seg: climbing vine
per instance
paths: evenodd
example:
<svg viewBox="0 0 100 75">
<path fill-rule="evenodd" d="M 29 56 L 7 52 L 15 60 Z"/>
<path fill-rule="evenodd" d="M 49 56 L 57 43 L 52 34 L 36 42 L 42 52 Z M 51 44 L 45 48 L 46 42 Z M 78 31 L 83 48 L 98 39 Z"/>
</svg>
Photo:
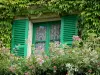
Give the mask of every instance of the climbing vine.
<svg viewBox="0 0 100 75">
<path fill-rule="evenodd" d="M 11 31 L 12 23 L 15 17 L 20 16 L 31 17 L 33 15 L 41 15 L 45 13 L 56 13 L 60 15 L 69 14 L 78 14 L 80 18 L 79 25 L 78 23 L 79 27 L 78 25 L 79 29 L 79 32 L 81 32 L 81 36 L 84 38 L 86 38 L 89 34 L 94 33 L 98 36 L 100 36 L 100 1 L 98 0 L 90 0 L 92 1 L 86 0 L 73 0 L 75 1 L 69 0 L 70 1 L 62 0 L 0 0 L 0 41 L 2 41 L 4 46 L 9 47 L 10 47 L 11 35 Z"/>
</svg>

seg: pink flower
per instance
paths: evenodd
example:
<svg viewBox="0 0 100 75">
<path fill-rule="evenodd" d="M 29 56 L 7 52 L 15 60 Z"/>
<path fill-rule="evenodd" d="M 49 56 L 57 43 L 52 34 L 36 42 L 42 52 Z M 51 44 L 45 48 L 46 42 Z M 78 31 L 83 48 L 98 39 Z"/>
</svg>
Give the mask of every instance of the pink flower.
<svg viewBox="0 0 100 75">
<path fill-rule="evenodd" d="M 57 69 L 57 67 L 55 66 L 52 67 L 55 69 Z"/>
<path fill-rule="evenodd" d="M 73 36 L 73 40 L 80 41 L 81 40 L 79 36 Z"/>
<path fill-rule="evenodd" d="M 15 56 L 13 55 L 15 54 L 10 54 L 11 57 Z"/>
<path fill-rule="evenodd" d="M 93 70 L 88 70 L 89 73 L 93 72 L 91 71 Z"/>
<path fill-rule="evenodd" d="M 44 60 L 42 58 L 37 58 L 37 60 L 41 66 L 44 62 Z"/>
<path fill-rule="evenodd" d="M 48 56 L 45 56 L 46 59 L 48 59 Z"/>
<path fill-rule="evenodd" d="M 24 75 L 29 75 L 29 72 L 25 72 L 27 73 L 24 73 Z"/>
<path fill-rule="evenodd" d="M 34 66 L 29 66 L 29 69 L 32 69 L 33 67 Z"/>
<path fill-rule="evenodd" d="M 10 67 L 9 70 L 14 73 L 15 72 L 15 68 L 14 67 Z"/>
<path fill-rule="evenodd" d="M 68 75 L 68 73 L 65 74 Z"/>
</svg>

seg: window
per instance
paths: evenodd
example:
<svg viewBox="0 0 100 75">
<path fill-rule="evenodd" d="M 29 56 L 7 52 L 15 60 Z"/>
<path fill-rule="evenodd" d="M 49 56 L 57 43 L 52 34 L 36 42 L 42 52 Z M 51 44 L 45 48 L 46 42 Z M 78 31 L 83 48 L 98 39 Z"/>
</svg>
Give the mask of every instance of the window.
<svg viewBox="0 0 100 75">
<path fill-rule="evenodd" d="M 62 44 L 66 44 L 70 46 L 72 45 L 73 41 L 72 37 L 74 36 L 72 35 L 77 35 L 78 31 L 77 27 L 78 15 L 65 15 L 67 16 L 62 16 L 61 19 L 61 21 L 57 21 L 47 22 L 34 23 L 34 20 L 33 23 L 33 34 L 34 35 L 28 33 L 31 31 L 32 31 L 31 26 L 29 19 L 26 19 L 14 20 L 12 27 L 12 37 L 11 48 L 11 52 L 13 53 L 15 52 L 15 48 L 17 45 L 18 49 L 16 50 L 16 54 L 19 56 L 28 56 L 28 53 L 32 53 L 30 52 L 31 48 L 31 41 L 30 42 L 29 39 L 31 40 L 31 37 L 32 39 L 32 41 L 35 46 L 36 50 L 35 50 L 37 53 L 42 51 L 45 50 L 46 54 L 49 54 L 48 47 L 49 49 L 49 43 L 52 42 L 57 43 L 61 42 Z M 29 30 L 30 28 L 31 30 Z M 31 36 L 32 35 L 32 37 Z"/>
<path fill-rule="evenodd" d="M 51 21 L 53 22 L 48 22 L 34 23 L 33 26 L 33 43 L 35 46 L 35 53 L 37 54 L 41 54 L 41 52 L 45 50 L 45 52 L 49 53 L 48 52 L 49 48 L 49 43 L 52 42 L 56 43 L 60 43 L 60 29 L 61 25 L 60 21 Z"/>
</svg>

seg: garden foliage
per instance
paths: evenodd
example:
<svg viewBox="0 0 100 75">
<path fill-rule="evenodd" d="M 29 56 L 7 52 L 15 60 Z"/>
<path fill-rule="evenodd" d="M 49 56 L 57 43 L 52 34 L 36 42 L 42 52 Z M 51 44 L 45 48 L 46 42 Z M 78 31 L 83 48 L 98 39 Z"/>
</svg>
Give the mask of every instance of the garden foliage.
<svg viewBox="0 0 100 75">
<path fill-rule="evenodd" d="M 99 37 L 100 35 L 100 1 L 98 0 L 93 1 L 95 0 L 73 0 L 75 1 L 68 0 L 70 1 L 62 0 L 0 0 L 0 41 L 2 41 L 4 46 L 9 47 L 10 47 L 11 35 L 11 29 L 13 21 L 15 18 L 20 16 L 21 17 L 26 17 L 30 18 L 32 15 L 36 15 L 39 16 L 46 13 L 55 13 L 61 15 L 61 16 L 67 14 L 67 15 L 70 14 L 78 14 L 80 18 L 79 17 L 79 21 L 78 28 L 80 33 L 83 38 L 86 38 L 87 37 L 89 33 L 96 33 Z"/>
<path fill-rule="evenodd" d="M 75 36 L 73 37 L 74 41 L 72 46 L 69 46 L 65 44 L 56 44 L 52 43 L 51 42 L 49 52 L 50 50 L 50 55 L 48 56 L 44 54 L 44 52 L 43 51 L 42 55 L 32 55 L 32 56 L 28 58 L 16 57 L 15 55 L 11 54 L 8 52 L 3 52 L 7 49 L 3 48 L 0 48 L 0 75 L 4 74 L 6 75 L 10 74 L 19 75 L 77 75 L 81 74 L 86 75 L 99 75 L 100 73 L 100 37 L 96 37 L 94 34 L 94 36 L 88 37 L 87 40 L 84 41 L 77 36 Z"/>
</svg>

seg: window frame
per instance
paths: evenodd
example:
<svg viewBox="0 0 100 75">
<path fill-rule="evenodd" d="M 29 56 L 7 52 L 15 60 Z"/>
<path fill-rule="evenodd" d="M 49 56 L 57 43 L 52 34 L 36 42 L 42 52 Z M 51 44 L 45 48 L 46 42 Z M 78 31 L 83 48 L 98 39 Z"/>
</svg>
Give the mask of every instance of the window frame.
<svg viewBox="0 0 100 75">
<path fill-rule="evenodd" d="M 33 23 L 33 32 L 32 41 L 32 45 L 33 43 L 35 48 L 36 38 L 36 27 L 38 26 L 42 26 L 40 25 L 45 26 L 47 27 L 46 31 L 46 35 L 45 46 L 45 52 L 48 56 L 49 54 L 49 48 L 50 44 L 49 46 L 51 40 L 50 39 L 50 31 L 52 24 L 56 24 L 54 25 L 59 24 L 60 24 L 60 33 L 59 38 L 61 36 L 61 20 L 56 20 L 58 21 L 51 21 L 43 22 Z M 41 42 L 45 42 L 43 41 L 38 41 Z M 59 39 L 59 40 L 60 40 L 61 39 Z M 54 40 L 53 39 L 53 41 L 54 41 Z M 33 51 L 33 53 L 34 53 L 34 52 Z"/>
</svg>

